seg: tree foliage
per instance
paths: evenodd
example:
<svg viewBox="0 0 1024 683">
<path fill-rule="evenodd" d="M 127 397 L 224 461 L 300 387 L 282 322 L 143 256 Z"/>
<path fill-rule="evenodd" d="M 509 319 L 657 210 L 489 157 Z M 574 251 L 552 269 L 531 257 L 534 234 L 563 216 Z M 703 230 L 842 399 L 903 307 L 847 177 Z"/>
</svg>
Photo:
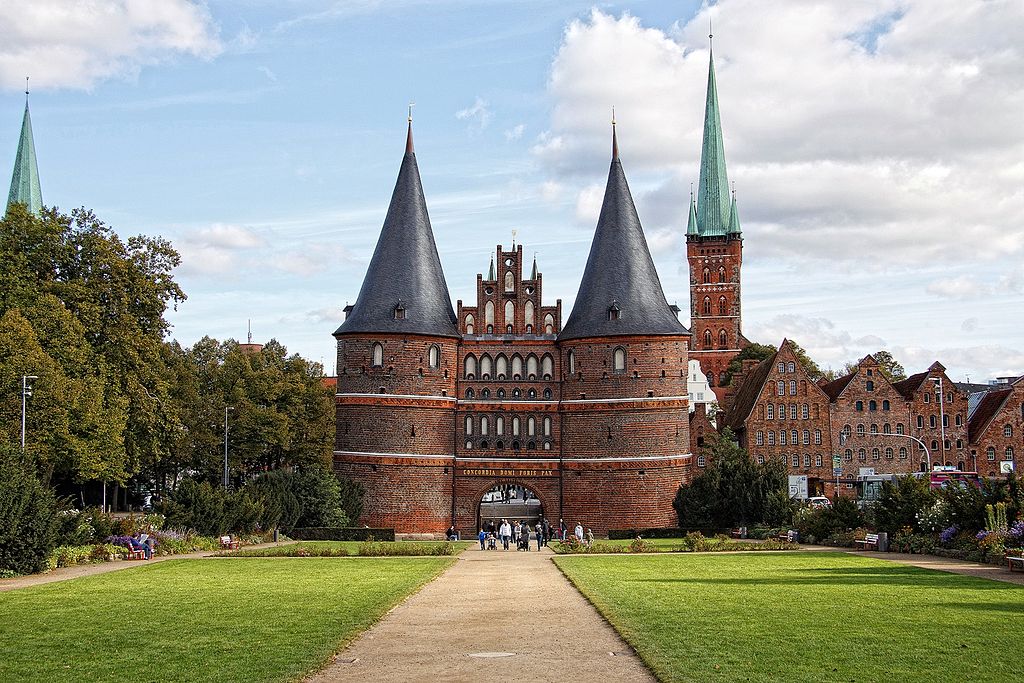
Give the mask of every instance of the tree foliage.
<svg viewBox="0 0 1024 683">
<path fill-rule="evenodd" d="M 50 488 L 41 483 L 30 465 L 12 447 L 0 443 L 0 568 L 24 574 L 35 573 L 47 569 L 47 556 L 57 543 L 60 525 L 59 516 L 60 505 Z"/>
<path fill-rule="evenodd" d="M 724 528 L 760 524 L 774 525 L 787 523 L 792 512 L 788 496 L 786 472 L 781 462 L 771 461 L 760 464 L 754 462 L 746 451 L 734 443 L 732 431 L 726 430 L 722 435 L 713 434 L 701 452 L 708 459 L 708 466 L 689 483 L 680 486 L 673 503 L 679 517 L 680 526 L 686 528 Z"/>
<path fill-rule="evenodd" d="M 919 513 L 934 503 L 937 495 L 930 487 L 929 479 L 908 476 L 898 478 L 895 482 L 883 481 L 879 499 L 872 507 L 876 525 L 879 530 L 893 534 L 906 526 L 919 531 Z"/>
<path fill-rule="evenodd" d="M 731 359 L 726 370 L 720 379 L 720 386 L 728 386 L 731 382 L 733 376 L 741 371 L 743 366 L 743 362 L 747 360 L 755 360 L 760 362 L 773 356 L 777 350 L 774 346 L 752 342 Z"/>
</svg>

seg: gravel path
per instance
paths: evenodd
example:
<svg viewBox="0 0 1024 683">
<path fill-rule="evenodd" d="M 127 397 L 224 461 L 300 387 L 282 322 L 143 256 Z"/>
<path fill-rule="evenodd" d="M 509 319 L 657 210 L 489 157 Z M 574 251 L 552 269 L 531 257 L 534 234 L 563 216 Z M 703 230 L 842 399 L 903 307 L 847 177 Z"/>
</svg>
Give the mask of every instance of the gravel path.
<svg viewBox="0 0 1024 683">
<path fill-rule="evenodd" d="M 802 550 L 837 552 L 844 552 L 855 555 L 896 562 L 902 564 L 923 568 L 1010 583 L 1024 586 L 1024 572 L 1010 572 L 1005 565 L 997 566 L 929 555 L 909 554 L 901 553 L 864 551 L 824 546 L 802 546 Z"/>
<path fill-rule="evenodd" d="M 448 571 L 397 607 L 335 657 L 333 663 L 307 681 L 314 683 L 341 681 L 475 681 L 484 680 L 612 682 L 654 680 L 641 661 L 552 563 L 552 552 L 483 551 L 473 548 L 464 551 Z"/>
</svg>

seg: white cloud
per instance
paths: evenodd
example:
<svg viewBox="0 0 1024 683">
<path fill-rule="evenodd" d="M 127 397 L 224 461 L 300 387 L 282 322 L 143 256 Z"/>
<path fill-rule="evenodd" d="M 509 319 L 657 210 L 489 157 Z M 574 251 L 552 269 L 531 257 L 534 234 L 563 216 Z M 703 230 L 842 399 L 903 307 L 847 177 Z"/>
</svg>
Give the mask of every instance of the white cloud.
<svg viewBox="0 0 1024 683">
<path fill-rule="evenodd" d="M 961 260 L 965 243 L 975 256 L 994 263 L 1024 255 L 1024 202 L 1023 130 L 1018 121 L 1024 106 L 1024 54 L 1017 41 L 1024 32 L 1024 3 L 957 0 L 870 0 L 858 3 L 825 2 L 765 3 L 758 0 L 723 0 L 700 10 L 687 24 L 666 30 L 648 27 L 630 15 L 613 16 L 598 10 L 567 25 L 547 83 L 553 107 L 549 129 L 540 134 L 532 152 L 551 176 L 563 180 L 593 175 L 607 158 L 610 105 L 616 105 L 620 149 L 627 173 L 656 172 L 662 175 L 661 187 L 646 194 L 643 215 L 649 227 L 680 227 L 690 185 L 698 177 L 708 60 L 707 19 L 714 17 L 717 84 L 731 181 L 736 180 L 745 230 L 760 239 L 766 254 L 791 261 L 862 260 L 867 249 L 880 269 Z"/>
<path fill-rule="evenodd" d="M 224 50 L 217 29 L 205 5 L 187 0 L 161 0 L 157 3 L 138 0 L 94 0 L 90 2 L 68 2 L 64 0 L 35 0 L 30 3 L 0 2 L 0 87 L 15 88 L 24 86 L 24 75 L 31 74 L 33 87 L 87 89 L 107 78 L 133 78 L 143 66 L 161 63 L 182 54 L 209 60 Z"/>
<path fill-rule="evenodd" d="M 519 124 L 505 131 L 504 135 L 507 142 L 515 141 L 521 139 L 525 130 L 525 124 Z"/>
<path fill-rule="evenodd" d="M 231 224 L 215 223 L 208 227 L 199 230 L 192 236 L 188 238 L 190 242 L 203 246 L 230 249 L 250 249 L 262 246 L 266 240 L 251 229 L 245 226 Z"/>
<path fill-rule="evenodd" d="M 455 117 L 460 120 L 464 120 L 469 122 L 471 126 L 481 130 L 488 126 L 493 116 L 492 112 L 488 109 L 488 102 L 477 96 L 471 106 L 455 112 Z"/>
<path fill-rule="evenodd" d="M 970 275 L 962 275 L 957 277 L 942 279 L 934 281 L 925 288 L 928 293 L 942 298 L 957 299 L 972 299 L 986 294 L 992 290 Z"/>
<path fill-rule="evenodd" d="M 592 184 L 579 191 L 577 196 L 575 216 L 578 223 L 588 226 L 594 226 L 599 216 L 604 196 L 605 187 L 601 184 Z"/>
</svg>

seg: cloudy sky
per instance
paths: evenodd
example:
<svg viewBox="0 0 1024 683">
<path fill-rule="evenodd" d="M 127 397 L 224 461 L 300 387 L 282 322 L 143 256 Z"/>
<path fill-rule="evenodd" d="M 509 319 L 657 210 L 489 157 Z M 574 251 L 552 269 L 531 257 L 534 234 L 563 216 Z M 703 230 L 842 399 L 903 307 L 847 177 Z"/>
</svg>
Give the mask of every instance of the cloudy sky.
<svg viewBox="0 0 1024 683">
<path fill-rule="evenodd" d="M 19 0 L 0 4 L 0 147 L 13 164 L 27 74 L 45 204 L 91 207 L 121 234 L 158 234 L 172 239 L 185 260 L 177 275 L 190 299 L 171 315 L 176 338 L 188 345 L 205 335 L 243 339 L 250 318 L 257 342 L 271 338 L 333 370 L 333 338 L 345 304 L 354 300 L 384 217 L 403 151 L 407 102 L 413 101 L 417 155 L 438 246 L 453 299 L 469 299 L 495 245 L 517 239 L 540 262 L 547 299 L 561 298 L 568 314 L 586 260 L 609 162 L 610 109 L 616 107 L 621 156 L 669 300 L 688 306 L 684 234 L 690 185 L 697 181 L 708 56 L 708 24 L 712 23 L 726 153 L 744 228 L 744 332 L 753 340 L 776 344 L 784 337 L 796 339 L 824 366 L 836 367 L 875 350 L 888 349 L 913 373 L 940 359 L 956 380 L 1024 373 L 1024 6 L 1019 0 L 832 0 L 594 3 L 490 0 L 94 0 Z"/>
</svg>

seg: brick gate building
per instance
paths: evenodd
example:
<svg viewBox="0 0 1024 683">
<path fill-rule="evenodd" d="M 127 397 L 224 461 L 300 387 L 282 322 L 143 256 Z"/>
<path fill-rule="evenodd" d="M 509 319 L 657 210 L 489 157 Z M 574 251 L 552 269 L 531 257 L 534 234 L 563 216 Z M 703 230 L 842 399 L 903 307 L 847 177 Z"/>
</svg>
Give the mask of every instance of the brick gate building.
<svg viewBox="0 0 1024 683">
<path fill-rule="evenodd" d="M 453 524 L 462 532 L 474 532 L 483 495 L 497 486 L 523 486 L 538 498 L 550 521 L 582 522 L 599 534 L 613 528 L 671 526 L 678 521 L 671 504 L 678 486 L 688 477 L 690 459 L 687 384 L 690 334 L 664 296 L 622 169 L 613 128 L 613 153 L 602 209 L 574 308 L 563 326 L 560 302 L 543 303 L 543 278 L 534 261 L 529 278 L 523 278 L 523 247 L 497 248 L 488 277 L 477 275 L 476 301 L 452 307 L 430 225 L 413 147 L 410 123 L 405 154 L 388 213 L 356 302 L 335 334 L 338 345 L 337 414 L 334 471 L 364 484 L 367 491 L 361 523 L 394 528 L 401 532 L 440 533 Z"/>
</svg>

